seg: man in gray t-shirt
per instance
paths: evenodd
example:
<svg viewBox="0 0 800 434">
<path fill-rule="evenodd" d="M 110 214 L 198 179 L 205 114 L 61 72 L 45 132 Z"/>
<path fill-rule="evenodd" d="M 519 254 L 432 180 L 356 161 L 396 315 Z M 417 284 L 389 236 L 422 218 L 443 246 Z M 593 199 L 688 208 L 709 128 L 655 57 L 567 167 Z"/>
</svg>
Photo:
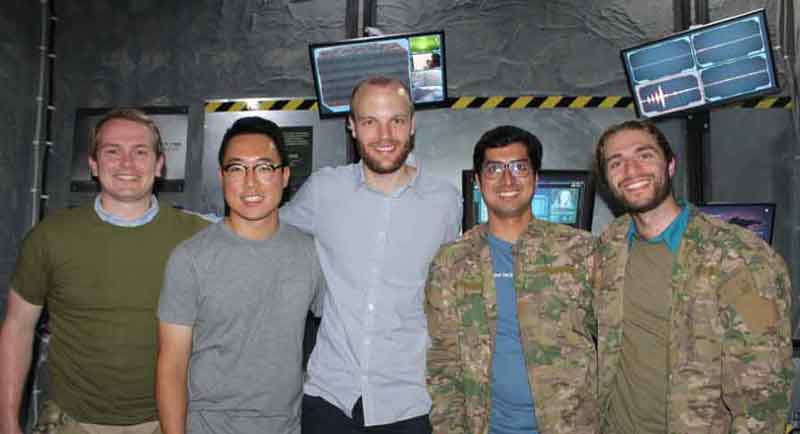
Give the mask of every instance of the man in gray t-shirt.
<svg viewBox="0 0 800 434">
<path fill-rule="evenodd" d="M 290 225 L 280 224 L 277 209 L 289 177 L 289 168 L 284 166 L 286 154 L 280 129 L 273 122 L 252 117 L 238 120 L 225 134 L 219 154 L 221 179 L 229 214 L 224 221 L 209 227 L 178 246 L 173 252 L 168 263 L 158 311 L 159 325 L 159 345 L 156 392 L 162 429 L 165 434 L 201 433 L 300 433 L 300 408 L 302 393 L 302 347 L 306 314 L 310 307 L 315 306 L 324 281 L 312 239 Z"/>
</svg>

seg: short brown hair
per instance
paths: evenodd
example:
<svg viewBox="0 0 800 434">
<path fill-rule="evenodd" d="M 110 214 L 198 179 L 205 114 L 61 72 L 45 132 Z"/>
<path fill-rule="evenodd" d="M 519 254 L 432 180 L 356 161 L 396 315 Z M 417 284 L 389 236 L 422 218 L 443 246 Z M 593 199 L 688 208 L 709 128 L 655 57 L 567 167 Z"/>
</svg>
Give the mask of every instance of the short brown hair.
<svg viewBox="0 0 800 434">
<path fill-rule="evenodd" d="M 162 155 L 163 151 L 163 143 L 159 128 L 151 118 L 141 110 L 133 108 L 114 108 L 105 114 L 97 123 L 93 129 L 89 139 L 89 155 L 95 159 L 98 143 L 98 138 L 102 127 L 109 121 L 116 119 L 121 119 L 131 121 L 148 127 L 153 135 L 153 141 L 152 145 L 157 157 Z"/>
<path fill-rule="evenodd" d="M 676 157 L 665 135 L 656 126 L 652 121 L 646 120 L 629 120 L 624 122 L 610 126 L 600 137 L 595 148 L 595 162 L 598 178 L 606 187 L 608 184 L 604 152 L 607 140 L 613 135 L 624 130 L 635 130 L 642 131 L 651 135 L 655 140 L 657 144 L 664 154 L 665 159 L 668 163 Z"/>
</svg>

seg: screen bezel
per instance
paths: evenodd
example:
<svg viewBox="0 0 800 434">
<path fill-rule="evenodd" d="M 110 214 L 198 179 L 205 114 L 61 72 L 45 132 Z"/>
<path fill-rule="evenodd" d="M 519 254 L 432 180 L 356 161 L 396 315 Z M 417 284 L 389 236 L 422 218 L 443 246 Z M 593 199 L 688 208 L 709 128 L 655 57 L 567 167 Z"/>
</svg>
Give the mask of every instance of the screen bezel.
<svg viewBox="0 0 800 434">
<path fill-rule="evenodd" d="M 741 203 L 731 202 L 713 202 L 709 203 L 705 203 L 697 206 L 698 210 L 708 215 L 716 217 L 717 216 L 708 212 L 703 208 L 708 207 L 720 207 L 732 209 L 737 208 L 771 208 L 771 217 L 768 223 L 769 227 L 769 240 L 766 240 L 769 245 L 772 245 L 774 236 L 775 222 L 775 217 L 777 209 L 776 203 L 772 202 L 756 203 L 745 202 Z M 757 236 L 761 239 L 761 237 L 755 234 Z"/>
<path fill-rule="evenodd" d="M 678 117 L 743 100 L 759 95 L 768 95 L 778 93 L 780 89 L 780 84 L 774 57 L 772 51 L 772 45 L 770 37 L 766 10 L 761 8 L 694 28 L 671 34 L 667 37 L 626 48 L 620 51 L 620 57 L 626 78 L 626 83 L 635 108 L 636 116 L 641 118 L 652 119 Z M 640 101 L 637 96 L 627 60 L 626 54 L 644 47 L 661 43 L 668 40 L 681 37 L 727 24 L 759 14 L 764 24 L 767 46 L 767 54 L 772 75 L 774 79 L 774 86 L 768 89 L 751 92 L 720 101 L 708 102 L 700 106 L 651 116 L 644 115 L 640 105 Z"/>
<path fill-rule="evenodd" d="M 311 67 L 314 90 L 317 102 L 317 110 L 321 119 L 339 118 L 349 116 L 350 110 L 339 112 L 325 111 L 321 103 L 322 99 L 321 84 L 319 78 L 314 55 L 315 50 L 333 47 L 397 39 L 408 39 L 413 37 L 438 35 L 440 38 L 440 47 L 441 53 L 440 64 L 442 71 L 442 101 L 435 101 L 418 103 L 414 103 L 415 110 L 420 110 L 445 107 L 448 101 L 447 80 L 447 63 L 445 34 L 443 30 L 438 30 L 434 31 L 430 31 L 407 33 L 348 39 L 334 42 L 314 43 L 309 45 L 309 59 Z M 411 88 L 412 96 L 415 89 Z M 409 81 L 409 87 L 413 86 Z M 370 75 L 366 73 L 365 78 Z"/>
<path fill-rule="evenodd" d="M 595 192 L 595 187 L 593 177 L 590 171 L 582 170 L 541 170 L 536 174 L 538 175 L 537 186 L 543 179 L 547 181 L 581 181 L 584 185 L 584 191 L 580 200 L 578 211 L 578 222 L 574 225 L 567 225 L 580 229 L 591 231 L 592 221 L 594 212 Z M 463 204 L 462 227 L 465 232 L 477 224 L 477 218 L 473 204 L 473 190 L 475 187 L 475 179 L 473 170 L 462 170 L 462 194 Z"/>
</svg>

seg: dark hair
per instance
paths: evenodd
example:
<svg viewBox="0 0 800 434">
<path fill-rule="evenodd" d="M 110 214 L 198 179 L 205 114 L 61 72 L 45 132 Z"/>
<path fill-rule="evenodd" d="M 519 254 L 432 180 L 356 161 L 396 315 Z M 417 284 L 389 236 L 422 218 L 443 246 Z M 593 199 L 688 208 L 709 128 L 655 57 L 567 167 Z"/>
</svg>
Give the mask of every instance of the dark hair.
<svg viewBox="0 0 800 434">
<path fill-rule="evenodd" d="M 383 76 L 370 76 L 358 82 L 351 93 L 350 106 L 350 117 L 354 118 L 353 114 L 355 109 L 353 108 L 357 93 L 362 87 L 369 85 L 381 87 L 387 87 L 396 86 L 404 90 L 408 100 L 410 114 L 414 116 L 414 106 L 411 93 L 408 84 L 403 81 L 396 78 L 392 78 Z"/>
<path fill-rule="evenodd" d="M 598 178 L 606 187 L 608 184 L 604 152 L 607 140 L 613 135 L 624 130 L 633 130 L 642 131 L 651 135 L 655 140 L 657 144 L 664 154 L 667 164 L 675 158 L 674 153 L 666 137 L 656 126 L 652 121 L 646 120 L 629 120 L 624 122 L 610 126 L 600 137 L 595 148 L 595 162 Z"/>
<path fill-rule="evenodd" d="M 229 141 L 233 138 L 239 135 L 250 134 L 260 134 L 269 137 L 273 142 L 280 157 L 280 163 L 284 165 L 288 164 L 288 153 L 285 144 L 283 134 L 279 126 L 272 121 L 259 117 L 254 116 L 237 119 L 234 123 L 224 134 L 218 155 L 218 159 L 220 166 L 222 166 Z"/>
<path fill-rule="evenodd" d="M 149 116 L 139 109 L 122 107 L 112 109 L 105 114 L 95 125 L 89 139 L 89 146 L 88 150 L 89 154 L 92 158 L 96 159 L 96 154 L 99 135 L 103 126 L 109 121 L 118 119 L 131 121 L 145 126 L 151 131 L 153 138 L 152 145 L 157 157 L 161 156 L 163 152 L 163 145 L 161 135 L 158 127 L 153 120 Z"/>
<path fill-rule="evenodd" d="M 484 133 L 475 145 L 473 156 L 473 172 L 479 176 L 485 159 L 485 154 L 487 149 L 504 147 L 514 143 L 519 143 L 525 146 L 532 167 L 535 173 L 539 173 L 543 153 L 541 141 L 529 131 L 513 126 L 506 125 L 497 127 Z"/>
</svg>

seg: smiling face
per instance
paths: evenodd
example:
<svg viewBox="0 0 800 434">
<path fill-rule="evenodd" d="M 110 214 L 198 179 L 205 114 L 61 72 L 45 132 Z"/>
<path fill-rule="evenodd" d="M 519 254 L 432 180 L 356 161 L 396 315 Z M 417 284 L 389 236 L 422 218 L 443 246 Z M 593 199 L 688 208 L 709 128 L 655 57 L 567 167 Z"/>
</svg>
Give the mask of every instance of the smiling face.
<svg viewBox="0 0 800 434">
<path fill-rule="evenodd" d="M 604 155 L 604 161 L 606 176 L 610 189 L 615 198 L 630 212 L 637 213 L 645 213 L 658 207 L 671 196 L 671 179 L 675 173 L 675 160 L 666 161 L 665 155 L 657 143 L 655 137 L 645 131 L 634 129 L 624 129 L 608 137 L 605 142 Z"/>
<path fill-rule="evenodd" d="M 112 210 L 119 205 L 149 202 L 153 187 L 155 177 L 161 175 L 165 156 L 156 154 L 155 145 L 155 138 L 149 127 L 143 124 L 125 119 L 111 119 L 103 124 L 96 137 L 97 145 L 94 154 L 89 156 L 88 162 L 92 175 L 98 179 L 101 189 L 100 196 L 105 209 Z"/>
<path fill-rule="evenodd" d="M 366 169 L 376 174 L 386 174 L 395 172 L 401 168 L 411 150 L 411 137 L 414 132 L 415 120 L 411 110 L 409 97 L 404 89 L 396 85 L 388 85 L 384 86 L 367 84 L 360 88 L 353 99 L 352 114 L 348 121 L 352 136 L 355 140 Z"/>
<path fill-rule="evenodd" d="M 515 142 L 502 147 L 486 149 L 481 175 L 478 179 L 482 196 L 487 206 L 490 221 L 494 219 L 501 219 L 531 216 L 531 200 L 535 191 L 537 175 L 531 168 L 526 148 L 523 144 Z M 512 162 L 527 162 L 529 170 L 524 174 L 513 175 L 508 166 L 495 178 L 490 177 L 486 170 L 487 164 L 497 163 L 504 164 Z"/>
<path fill-rule="evenodd" d="M 278 217 L 278 207 L 281 201 L 283 190 L 289 182 L 290 170 L 287 168 L 277 168 L 272 171 L 272 165 L 281 165 L 282 161 L 272 139 L 264 134 L 240 134 L 229 140 L 220 171 L 225 200 L 230 210 L 229 220 L 234 230 L 261 224 L 277 225 Z"/>
</svg>

